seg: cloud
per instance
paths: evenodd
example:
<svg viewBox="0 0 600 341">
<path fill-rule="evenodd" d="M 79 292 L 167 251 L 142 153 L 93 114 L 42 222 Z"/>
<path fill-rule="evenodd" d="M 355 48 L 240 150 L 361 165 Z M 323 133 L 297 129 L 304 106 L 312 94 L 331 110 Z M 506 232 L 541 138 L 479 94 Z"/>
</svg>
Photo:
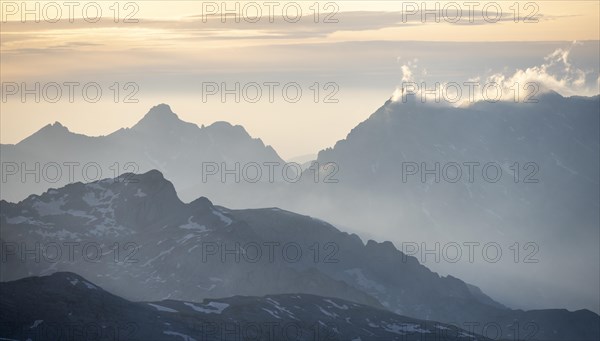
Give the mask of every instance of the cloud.
<svg viewBox="0 0 600 341">
<path fill-rule="evenodd" d="M 571 64 L 570 58 L 573 47 L 582 44 L 574 41 L 568 48 L 558 48 L 544 58 L 545 62 L 540 65 L 516 70 L 512 75 L 508 75 L 501 73 L 496 73 L 486 78 L 486 82 L 494 82 L 501 85 L 503 92 L 503 99 L 508 100 L 514 98 L 513 88 L 518 85 L 522 88 L 528 84 L 537 84 L 541 93 L 554 91 L 564 96 L 570 96 L 579 95 L 590 96 L 598 94 L 598 88 L 596 84 L 593 84 L 594 75 L 598 75 L 598 70 L 586 71 L 576 67 Z M 521 98 L 528 95 L 521 91 Z"/>
<path fill-rule="evenodd" d="M 536 100 L 536 95 L 554 91 L 565 97 L 574 96 L 593 96 L 600 93 L 600 78 L 598 74 L 599 70 L 584 70 L 573 65 L 571 61 L 571 55 L 574 47 L 583 44 L 578 42 L 573 42 L 570 46 L 563 48 L 558 48 L 546 56 L 542 64 L 522 69 L 517 69 L 513 72 L 496 72 L 486 76 L 475 76 L 461 82 L 426 82 L 421 79 L 415 79 L 414 75 L 418 66 L 414 63 L 409 62 L 401 66 L 402 80 L 402 85 L 395 90 L 391 97 L 393 101 L 405 100 L 410 94 L 423 102 L 449 104 L 455 106 L 467 106 L 479 101 L 501 101 L 532 102 Z"/>
<path fill-rule="evenodd" d="M 249 21 L 249 18 L 239 15 L 237 19 L 232 16 L 224 16 L 226 23 L 222 22 L 220 13 L 205 15 L 197 13 L 186 13 L 179 17 L 155 18 L 148 17 L 142 18 L 136 23 L 115 22 L 104 17 L 99 22 L 90 23 L 81 18 L 74 18 L 71 22 L 65 19 L 57 22 L 48 22 L 44 20 L 34 24 L 24 24 L 10 16 L 8 21 L 2 23 L 2 45 L 4 53 L 18 51 L 18 45 L 36 45 L 41 48 L 46 47 L 44 42 L 48 39 L 64 41 L 71 39 L 99 39 L 102 44 L 118 32 L 119 41 L 128 41 L 129 45 L 143 44 L 138 40 L 140 31 L 144 31 L 155 38 L 162 35 L 170 46 L 175 42 L 187 43 L 191 41 L 222 40 L 261 40 L 265 44 L 275 43 L 282 40 L 305 40 L 329 37 L 337 33 L 376 32 L 388 29 L 396 29 L 433 26 L 443 28 L 447 25 L 476 26 L 487 25 L 491 26 L 501 23 L 510 23 L 515 19 L 508 13 L 487 13 L 492 17 L 498 16 L 497 21 L 491 22 L 485 19 L 481 11 L 476 11 L 471 18 L 466 15 L 456 23 L 441 19 L 437 23 L 432 16 L 427 16 L 423 19 L 421 10 L 409 15 L 400 11 L 385 11 L 381 10 L 363 11 L 336 11 L 330 18 L 324 12 L 316 23 L 309 3 L 302 5 L 302 17 L 296 22 L 289 22 L 278 12 L 271 22 L 266 12 L 257 22 Z M 572 17 L 568 15 L 550 15 L 544 16 L 540 14 L 538 19 L 553 20 Z M 323 22 L 326 18 L 333 22 Z"/>
</svg>

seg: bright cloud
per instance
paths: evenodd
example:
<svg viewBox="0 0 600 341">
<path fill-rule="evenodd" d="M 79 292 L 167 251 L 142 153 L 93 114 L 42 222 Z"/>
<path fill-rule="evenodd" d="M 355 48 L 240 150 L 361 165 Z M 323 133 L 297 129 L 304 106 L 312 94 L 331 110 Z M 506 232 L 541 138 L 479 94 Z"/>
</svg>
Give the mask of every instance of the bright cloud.
<svg viewBox="0 0 600 341">
<path fill-rule="evenodd" d="M 537 95 L 554 91 L 566 97 L 575 95 L 584 96 L 593 96 L 600 93 L 600 78 L 598 74 L 599 70 L 584 70 L 573 65 L 570 59 L 573 47 L 582 44 L 574 41 L 569 47 L 556 49 L 545 57 L 543 64 L 522 69 L 517 69 L 513 72 L 497 72 L 487 76 L 479 76 L 470 78 L 462 82 L 428 82 L 414 78 L 419 66 L 412 62 L 401 65 L 402 85 L 395 90 L 392 96 L 393 101 L 405 100 L 412 95 L 422 102 L 450 104 L 456 106 L 466 106 L 479 101 L 504 101 L 527 102 L 535 101 Z"/>
</svg>

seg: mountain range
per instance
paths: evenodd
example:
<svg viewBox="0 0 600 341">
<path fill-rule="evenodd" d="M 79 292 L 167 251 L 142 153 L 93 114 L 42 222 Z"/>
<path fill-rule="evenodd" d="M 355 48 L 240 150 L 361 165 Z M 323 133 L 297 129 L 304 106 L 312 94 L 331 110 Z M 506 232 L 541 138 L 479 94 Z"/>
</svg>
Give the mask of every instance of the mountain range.
<svg viewBox="0 0 600 341">
<path fill-rule="evenodd" d="M 155 169 L 159 169 L 172 179 L 177 179 L 178 191 L 185 199 L 192 200 L 198 196 L 189 191 L 199 189 L 206 193 L 219 193 L 219 197 L 229 197 L 230 189 L 221 182 L 220 172 L 203 180 L 203 162 L 219 165 L 225 163 L 224 169 L 235 169 L 235 164 L 245 165 L 251 162 L 285 164 L 272 147 L 266 145 L 259 139 L 254 139 L 240 126 L 234 126 L 226 122 L 217 122 L 205 127 L 182 121 L 167 105 L 161 104 L 154 107 L 133 127 L 120 129 L 106 136 L 92 137 L 72 132 L 60 123 L 49 124 L 27 138 L 14 145 L 0 145 L 4 166 L 2 170 L 4 174 L 2 194 L 2 199 L 14 201 L 22 200 L 30 194 L 40 194 L 50 187 L 63 186 L 71 182 L 97 180 L 110 176 L 115 177 L 128 172 L 140 173 Z M 281 181 L 281 173 L 275 173 L 273 181 Z M 26 175 L 27 170 L 33 170 L 38 176 Z M 229 175 L 229 181 L 234 182 L 234 177 Z M 265 173 L 264 180 L 269 180 Z"/>
<path fill-rule="evenodd" d="M 462 325 L 475 321 L 482 326 L 492 322 L 507 326 L 513 322 L 536 323 L 536 339 L 595 339 L 596 315 L 583 307 L 600 312 L 598 253 L 600 201 L 600 97 L 564 97 L 552 92 L 542 95 L 537 103 L 479 102 L 463 108 L 390 100 L 335 145 L 318 153 L 316 168 L 303 163 L 300 175 L 289 169 L 300 181 L 289 181 L 278 169 L 271 180 L 235 180 L 245 165 L 285 164 L 273 148 L 250 136 L 243 128 L 221 121 L 205 127 L 182 121 L 165 103 L 152 108 L 136 125 L 97 138 L 74 133 L 56 121 L 15 145 L 0 145 L 2 172 L 0 215 L 3 263 L 0 275 L 2 282 L 70 270 L 125 298 L 133 301 L 176 300 L 195 302 L 239 295 L 258 296 L 297 293 L 345 300 L 415 318 Z M 500 262 L 492 262 L 477 255 L 474 261 L 437 260 L 441 246 L 464 243 L 500 244 Z M 205 176 L 207 163 L 222 168 Z M 404 245 L 417 245 L 421 252 L 409 252 Z M 43 253 L 63 252 L 56 261 Z M 569 324 L 581 326 L 581 332 L 570 331 Z M 562 306 L 576 311 L 542 309 Z M 68 260 L 64 252 L 74 252 Z"/>
<path fill-rule="evenodd" d="M 400 246 L 404 243 L 425 244 L 420 249 L 435 249 L 436 242 L 443 246 L 454 242 L 498 243 L 502 246 L 503 258 L 497 263 L 487 262 L 480 254 L 471 264 L 463 247 L 463 259 L 454 265 L 447 261 L 440 264 L 430 260 L 428 264 L 442 271 L 450 271 L 478 284 L 511 306 L 542 306 L 539 302 L 551 302 L 556 306 L 599 308 L 600 270 L 597 265 L 600 218 L 600 97 L 564 97 L 552 92 L 539 96 L 537 103 L 478 102 L 466 109 L 420 103 L 410 96 L 408 101 L 389 101 L 332 147 L 321 151 L 316 161 L 320 163 L 334 162 L 340 171 L 335 175 L 339 183 L 327 186 L 315 186 L 307 193 L 288 196 L 292 202 L 285 208 L 317 216 L 369 238 L 385 238 Z M 510 287 L 516 285 L 523 289 L 517 293 Z M 357 200 L 340 200 L 340 198 L 361 198 Z M 561 274 L 560 279 L 555 276 L 558 268 Z M 570 266 L 576 259 L 579 267 Z M 486 268 L 489 275 L 480 276 Z M 524 259 L 531 254 L 531 263 Z"/>
<path fill-rule="evenodd" d="M 362 241 L 358 236 L 346 233 L 321 220 L 276 208 L 237 210 L 214 205 L 208 198 L 201 197 L 189 203 L 180 201 L 173 185 L 159 171 L 153 170 L 143 174 L 126 174 L 89 183 L 76 182 L 61 188 L 51 189 L 41 195 L 32 195 L 17 204 L 0 200 L 0 221 L 4 260 L 1 276 L 3 282 L 66 271 L 77 273 L 111 292 L 128 300 L 141 301 L 174 300 L 192 302 L 234 296 L 255 296 L 297 294 L 315 295 L 344 300 L 414 318 L 453 324 L 463 328 L 475 323 L 481 328 L 492 323 L 501 326 L 502 335 L 513 336 L 526 330 L 509 331 L 508 325 L 516 325 L 520 328 L 535 326 L 535 340 L 597 339 L 600 333 L 597 329 L 600 317 L 591 311 L 542 310 L 526 311 L 509 309 L 487 296 L 479 289 L 451 276 L 440 276 L 396 248 L 389 242 Z M 479 334 L 485 331 L 469 330 Z"/>
<path fill-rule="evenodd" d="M 250 136 L 242 127 L 220 122 L 205 127 L 182 121 L 165 103 L 154 107 L 135 125 L 102 137 L 91 137 L 71 132 L 59 123 L 49 125 L 15 145 L 1 145 L 3 182 L 0 197 L 13 202 L 76 181 L 88 182 L 129 172 L 142 173 L 157 168 L 172 180 L 180 198 L 188 203 L 203 195 L 221 205 L 240 208 L 277 207 L 322 218 L 365 239 L 389 240 L 406 252 L 404 245 L 420 245 L 421 251 L 455 243 L 496 243 L 502 247 L 502 261 L 491 264 L 480 255 L 472 262 L 464 255 L 459 262 L 431 261 L 427 264 L 439 272 L 455 274 L 482 287 L 510 306 L 522 308 L 564 306 L 573 309 L 584 307 L 600 313 L 600 298 L 596 290 L 600 283 L 600 271 L 597 266 L 600 217 L 599 162 L 600 148 L 599 117 L 600 97 L 567 97 L 552 92 L 539 96 L 538 103 L 478 102 L 469 107 L 457 108 L 416 102 L 411 96 L 408 101 L 388 101 L 334 146 L 318 152 L 317 167 L 301 166 L 303 172 L 298 182 L 286 181 L 282 173 L 284 162 L 271 147 Z M 260 180 L 250 182 L 244 174 L 245 165 L 279 164 L 270 180 L 268 167 L 262 167 Z M 298 169 L 290 166 L 287 170 L 293 180 Z M 574 258 L 583 264 L 579 267 L 570 266 Z M 553 275 L 558 267 L 564 274 L 559 278 Z M 517 285 L 523 289 L 516 292 L 510 288 Z M 582 283 L 575 291 L 572 282 Z M 68 164 L 77 163 L 72 172 Z M 250 175 L 257 170 L 250 166 Z"/>
<path fill-rule="evenodd" d="M 77 274 L 66 272 L 58 272 L 49 276 L 28 278 L 12 282 L 0 283 L 0 288 L 4 294 L 0 299 L 2 304 L 0 334 L 4 337 L 35 340 L 59 339 L 136 340 L 283 340 L 404 340 L 408 341 L 447 340 L 490 340 L 451 325 L 413 319 L 370 307 L 342 300 L 303 294 L 289 295 L 270 295 L 262 297 L 241 296 L 192 302 L 169 300 L 153 302 L 132 302 L 111 294 Z"/>
</svg>

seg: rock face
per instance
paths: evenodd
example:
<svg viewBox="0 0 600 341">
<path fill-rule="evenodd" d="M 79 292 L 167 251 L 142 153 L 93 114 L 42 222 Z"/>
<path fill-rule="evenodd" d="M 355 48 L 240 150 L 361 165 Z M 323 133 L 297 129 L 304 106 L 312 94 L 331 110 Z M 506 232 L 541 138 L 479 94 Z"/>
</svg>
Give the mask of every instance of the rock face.
<svg viewBox="0 0 600 341">
<path fill-rule="evenodd" d="M 0 337 L 37 340 L 57 339 L 138 340 L 326 340 L 489 340 L 482 337 L 447 324 L 418 320 L 394 314 L 387 311 L 338 299 L 303 294 L 289 295 L 270 295 L 263 297 L 240 296 L 217 299 L 206 299 L 200 303 L 169 300 L 154 302 L 131 302 L 110 293 L 74 273 L 60 272 L 44 277 L 32 277 L 8 283 L 0 283 L 2 307 Z"/>
<path fill-rule="evenodd" d="M 130 174 L 85 184 L 77 183 L 28 197 L 19 203 L 0 202 L 0 216 L 3 262 L 2 281 L 66 271 L 77 273 L 115 294 L 129 300 L 142 301 L 177 300 L 192 302 L 239 295 L 257 296 L 286 294 L 316 295 L 341 299 L 415 318 L 453 323 L 465 328 L 465 324 L 477 322 L 480 327 L 470 332 L 482 333 L 482 326 L 494 323 L 502 326 L 502 335 L 514 338 L 516 331 L 505 327 L 517 321 L 520 329 L 531 323 L 536 327 L 534 337 L 540 340 L 561 340 L 566 335 L 573 339 L 593 339 L 598 337 L 598 315 L 587 311 L 572 312 L 547 310 L 527 312 L 507 309 L 475 288 L 454 277 L 441 277 L 396 249 L 391 242 L 362 242 L 359 237 L 341 232 L 327 222 L 275 208 L 244 210 L 233 210 L 214 205 L 204 196 L 187 204 L 178 199 L 173 185 L 154 169 L 144 174 Z M 520 335 L 527 331 L 517 329 Z"/>
</svg>

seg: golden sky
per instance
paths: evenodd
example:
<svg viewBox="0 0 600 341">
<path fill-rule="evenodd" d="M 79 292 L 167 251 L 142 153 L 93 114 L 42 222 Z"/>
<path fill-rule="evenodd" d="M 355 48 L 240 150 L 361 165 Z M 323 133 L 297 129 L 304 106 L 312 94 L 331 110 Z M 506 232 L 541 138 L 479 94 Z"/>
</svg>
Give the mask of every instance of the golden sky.
<svg viewBox="0 0 600 341">
<path fill-rule="evenodd" d="M 382 87 L 391 91 L 377 95 L 376 89 L 351 82 L 340 96 L 347 101 L 336 105 L 314 107 L 314 102 L 290 107 L 286 105 L 227 106 L 225 111 L 218 104 L 198 106 L 198 99 L 185 94 L 188 84 L 182 78 L 192 75 L 198 78 L 216 80 L 222 75 L 255 73 L 243 79 L 251 79 L 258 73 L 280 74 L 283 79 L 315 74 L 314 79 L 303 79 L 308 84 L 327 81 L 328 73 L 335 82 L 345 67 L 349 72 L 382 56 L 381 50 L 349 49 L 350 44 L 377 42 L 565 42 L 600 40 L 600 1 L 479 1 L 471 12 L 467 1 L 427 1 L 426 9 L 435 9 L 436 2 L 442 12 L 439 24 L 430 13 L 423 22 L 421 15 L 423 1 L 263 1 L 228 1 L 225 9 L 221 7 L 222 1 L 112 1 L 78 2 L 72 13 L 62 1 L 26 1 L 28 11 L 23 23 L 21 1 L 2 1 L 0 5 L 0 62 L 2 82 L 63 82 L 67 81 L 96 82 L 106 84 L 135 82 L 145 94 L 137 105 L 101 101 L 92 105 L 88 103 L 24 103 L 12 97 L 2 103 L 0 138 L 1 143 L 16 143 L 45 124 L 58 120 L 75 131 L 93 135 L 107 134 L 120 127 L 132 125 L 151 106 L 160 102 L 179 103 L 174 109 L 191 121 L 202 124 L 222 119 L 240 124 L 288 157 L 326 147 L 343 137 L 355 125 L 376 109 L 394 89 L 388 80 L 381 79 Z M 313 128 L 323 119 L 329 126 L 314 132 L 317 140 L 299 143 L 303 137 L 295 127 Z M 170 94 L 155 88 L 158 77 L 173 87 Z M 234 9 L 238 5 L 240 23 L 230 13 L 222 23 L 220 12 Z M 390 66 L 405 52 L 401 49 L 389 53 Z M 385 72 L 375 63 L 366 72 L 373 76 Z M 297 113 L 297 117 L 280 117 L 281 110 Z M 285 129 L 286 121 L 294 123 L 291 132 Z M 454 23 L 457 9 L 462 11 L 461 19 Z M 539 55 L 541 61 L 550 50 Z M 302 113 L 317 112 L 318 117 Z M 295 17 L 298 10 L 302 11 L 302 17 Z M 263 16 L 255 16 L 258 7 Z M 82 112 L 94 113 L 82 118 Z M 441 50 L 435 52 L 443 57 L 445 52 Z M 277 122 L 277 129 L 267 127 Z"/>
</svg>

